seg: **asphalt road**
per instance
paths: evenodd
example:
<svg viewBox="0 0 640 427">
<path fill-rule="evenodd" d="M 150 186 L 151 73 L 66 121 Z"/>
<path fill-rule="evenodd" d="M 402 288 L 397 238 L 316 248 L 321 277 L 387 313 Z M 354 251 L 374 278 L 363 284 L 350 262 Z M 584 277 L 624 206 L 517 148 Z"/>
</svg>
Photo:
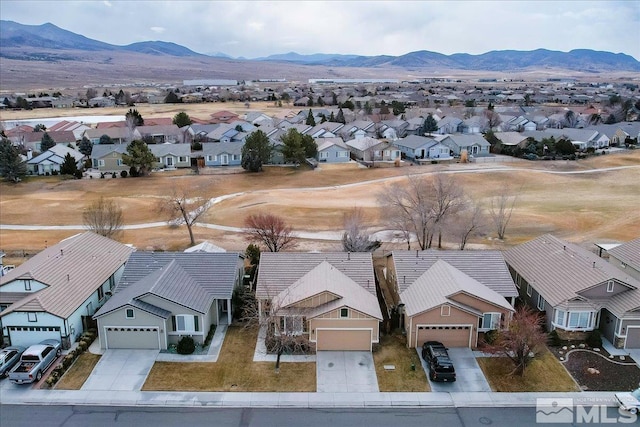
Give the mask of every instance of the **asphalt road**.
<svg viewBox="0 0 640 427">
<path fill-rule="evenodd" d="M 536 410 L 532 407 L 486 408 L 399 408 L 377 409 L 350 408 L 338 409 L 293 409 L 205 408 L 113 407 L 77 406 L 58 406 L 0 405 L 0 426 L 17 427 L 48 426 L 53 427 L 136 426 L 176 427 L 193 426 L 284 427 L 288 426 L 321 427 L 363 426 L 370 427 L 384 426 L 421 427 L 430 426 L 463 427 L 488 425 L 493 426 L 523 427 L 536 425 Z M 608 408 L 607 415 L 612 423 L 618 416 L 617 408 Z M 572 424 L 562 423 L 550 423 L 545 425 L 567 426 Z M 604 420 L 591 418 L 591 423 Z"/>
</svg>

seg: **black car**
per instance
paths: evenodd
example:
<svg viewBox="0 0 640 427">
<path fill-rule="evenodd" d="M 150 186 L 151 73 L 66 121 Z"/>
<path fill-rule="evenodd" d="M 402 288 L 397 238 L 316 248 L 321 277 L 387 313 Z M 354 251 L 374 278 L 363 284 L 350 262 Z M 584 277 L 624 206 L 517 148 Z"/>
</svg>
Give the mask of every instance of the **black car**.
<svg viewBox="0 0 640 427">
<path fill-rule="evenodd" d="M 432 381 L 452 382 L 456 380 L 456 376 L 455 369 L 452 362 L 449 357 L 447 350 L 441 342 L 433 341 L 428 341 L 423 344 L 422 351 L 422 357 L 427 362 L 429 369 L 429 376 Z"/>
</svg>

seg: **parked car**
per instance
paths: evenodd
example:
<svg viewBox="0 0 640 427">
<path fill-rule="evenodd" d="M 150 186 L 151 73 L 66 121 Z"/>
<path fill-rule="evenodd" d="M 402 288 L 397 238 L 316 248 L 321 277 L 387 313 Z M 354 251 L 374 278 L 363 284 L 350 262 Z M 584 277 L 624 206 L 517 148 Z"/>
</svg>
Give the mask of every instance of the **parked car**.
<svg viewBox="0 0 640 427">
<path fill-rule="evenodd" d="M 44 373 L 53 363 L 61 353 L 61 342 L 56 340 L 45 340 L 36 345 L 33 345 L 26 349 L 23 353 L 18 364 L 15 365 L 9 373 L 9 380 L 17 384 L 31 383 L 35 381 L 39 381 Z"/>
<path fill-rule="evenodd" d="M 452 382 L 456 380 L 456 375 L 454 365 L 450 359 L 446 348 L 441 342 L 433 341 L 428 341 L 423 344 L 422 351 L 422 357 L 427 362 L 429 369 L 429 378 L 433 381 Z"/>
<path fill-rule="evenodd" d="M 617 400 L 619 407 L 627 411 L 632 414 L 638 414 L 640 411 L 640 387 L 635 390 L 630 392 L 620 392 L 615 394 L 615 399 Z"/>
<path fill-rule="evenodd" d="M 13 366 L 19 361 L 21 356 L 26 349 L 23 347 L 15 346 L 11 346 L 0 350 L 0 378 L 3 378 L 8 375 L 8 373 Z"/>
</svg>

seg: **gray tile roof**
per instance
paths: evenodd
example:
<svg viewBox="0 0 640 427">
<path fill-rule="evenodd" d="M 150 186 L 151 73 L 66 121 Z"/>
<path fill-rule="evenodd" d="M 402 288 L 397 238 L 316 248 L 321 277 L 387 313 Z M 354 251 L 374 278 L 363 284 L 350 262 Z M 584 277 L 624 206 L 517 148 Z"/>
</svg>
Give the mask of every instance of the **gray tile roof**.
<svg viewBox="0 0 640 427">
<path fill-rule="evenodd" d="M 337 252 L 315 253 L 287 252 L 263 252 L 261 256 L 258 273 L 256 296 L 262 299 L 268 299 L 274 297 L 320 264 L 325 261 L 343 273 L 352 280 L 376 296 L 372 257 L 371 253 L 355 253 Z"/>
<path fill-rule="evenodd" d="M 636 288 L 616 295 L 605 301 L 593 302 L 592 307 L 596 308 L 603 305 L 618 316 L 622 316 L 626 312 L 640 307 L 640 283 L 623 271 L 584 248 L 557 238 L 552 235 L 548 234 L 507 250 L 504 255 L 507 263 L 535 289 L 539 292 L 548 303 L 555 307 L 577 297 L 579 292 L 614 279 Z"/>
<path fill-rule="evenodd" d="M 616 247 L 612 249 L 608 250 L 608 253 L 626 264 L 633 267 L 637 270 L 640 270 L 640 238 L 637 238 Z"/>
<path fill-rule="evenodd" d="M 93 146 L 91 154 L 91 158 L 95 159 L 99 159 L 104 157 L 114 152 L 117 153 L 122 154 L 127 152 L 127 144 L 97 144 Z"/>
<path fill-rule="evenodd" d="M 226 153 L 227 154 L 235 154 L 240 155 L 244 143 L 240 142 L 220 142 L 216 143 L 202 143 L 202 150 L 204 155 L 217 155 Z"/>
<path fill-rule="evenodd" d="M 427 146 L 429 147 L 438 144 L 434 139 L 415 135 L 410 135 L 406 137 L 395 141 L 394 140 L 394 145 L 399 146 L 408 147 L 414 149 Z"/>
<path fill-rule="evenodd" d="M 77 309 L 126 261 L 134 249 L 118 242 L 91 232 L 86 232 L 66 239 L 42 251 L 21 265 L 12 270 L 0 279 L 0 286 L 19 278 L 31 278 L 47 285 L 45 289 L 32 293 L 8 307 L 0 315 L 4 315 L 14 311 L 45 311 L 59 317 L 66 319 Z"/>
<path fill-rule="evenodd" d="M 183 156 L 190 157 L 191 153 L 191 149 L 190 144 L 179 144 L 165 143 L 163 144 L 152 144 L 148 145 L 149 149 L 155 156 L 159 157 L 163 157 L 168 155 L 179 156 Z"/>
<path fill-rule="evenodd" d="M 496 292 L 505 297 L 519 296 L 501 251 L 481 250 L 476 251 L 468 250 L 463 251 L 443 250 L 427 250 L 425 251 L 393 251 L 391 255 L 394 263 L 398 285 L 398 289 L 400 294 L 410 286 L 413 282 L 433 265 L 437 260 L 443 260 L 452 266 Z"/>
</svg>

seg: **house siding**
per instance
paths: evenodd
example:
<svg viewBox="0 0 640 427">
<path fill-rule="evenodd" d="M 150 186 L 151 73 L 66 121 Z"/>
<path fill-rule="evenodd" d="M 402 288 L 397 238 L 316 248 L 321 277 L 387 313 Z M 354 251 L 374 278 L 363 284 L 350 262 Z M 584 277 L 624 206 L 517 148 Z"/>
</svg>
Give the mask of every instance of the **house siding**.
<svg viewBox="0 0 640 427">
<path fill-rule="evenodd" d="M 63 344 L 67 336 L 64 320 L 46 312 L 36 312 L 37 322 L 28 322 L 28 312 L 20 311 L 16 311 L 3 316 L 2 321 L 3 332 L 5 340 L 5 342 L 9 342 L 10 336 L 9 327 L 56 327 L 60 328 L 60 332 Z M 37 344 L 38 340 L 34 340 L 33 344 Z"/>
<path fill-rule="evenodd" d="M 160 346 L 163 350 L 167 348 L 165 320 L 159 317 L 134 307 L 126 306 L 98 318 L 98 330 L 101 348 L 105 350 L 107 343 L 105 333 L 105 327 L 113 326 L 132 327 L 138 326 L 151 327 L 158 327 L 160 331 Z M 126 318 L 126 309 L 134 309 L 134 318 L 130 319 Z M 131 339 L 135 341 L 135 335 L 131 335 Z M 135 347 L 135 343 L 132 342 L 132 347 Z"/>
<path fill-rule="evenodd" d="M 619 323 L 619 319 L 615 315 L 605 308 L 606 309 L 602 309 L 600 323 L 599 328 L 603 336 L 612 343 L 615 343 L 615 335 L 617 330 L 617 326 Z"/>
<path fill-rule="evenodd" d="M 325 149 L 318 153 L 318 159 L 320 162 L 333 163 L 341 163 L 350 161 L 349 150 L 334 145 Z M 328 157 L 322 157 L 323 153 Z M 344 154 L 341 158 L 340 154 Z"/>
<path fill-rule="evenodd" d="M 640 271 L 634 268 L 633 266 L 626 264 L 619 259 L 609 253 L 609 262 L 618 268 L 637 280 L 640 280 Z"/>
<path fill-rule="evenodd" d="M 472 314 L 461 310 L 449 304 L 445 304 L 450 307 L 450 316 L 441 316 L 441 305 L 422 313 L 410 317 L 405 314 L 405 329 L 408 329 L 407 334 L 408 335 L 407 346 L 411 348 L 417 346 L 416 339 L 416 325 L 473 325 L 471 334 L 472 336 L 471 343 L 471 347 L 477 347 L 477 334 L 478 316 Z"/>
<path fill-rule="evenodd" d="M 17 279 L 5 284 L 0 287 L 0 292 L 36 292 L 47 287 L 44 284 L 35 280 L 29 280 Z M 25 284 L 26 282 L 29 282 L 31 289 L 26 291 Z"/>
<path fill-rule="evenodd" d="M 146 295 L 138 299 L 145 302 L 162 308 L 171 312 L 171 315 L 194 315 L 199 317 L 199 331 L 191 333 L 184 333 L 173 330 L 173 326 L 170 319 L 167 319 L 166 332 L 167 339 L 169 343 L 177 343 L 182 336 L 192 336 L 195 342 L 202 343 L 208 331 L 211 320 L 207 315 L 196 311 L 154 295 Z M 215 305 L 215 299 L 213 305 Z"/>
<path fill-rule="evenodd" d="M 309 321 L 309 325 L 310 341 L 316 342 L 316 330 L 319 329 L 333 328 L 348 329 L 372 329 L 372 342 L 376 343 L 379 342 L 379 322 L 377 319 L 362 317 L 364 318 L 351 318 L 347 319 L 329 318 L 314 318 Z"/>
</svg>

